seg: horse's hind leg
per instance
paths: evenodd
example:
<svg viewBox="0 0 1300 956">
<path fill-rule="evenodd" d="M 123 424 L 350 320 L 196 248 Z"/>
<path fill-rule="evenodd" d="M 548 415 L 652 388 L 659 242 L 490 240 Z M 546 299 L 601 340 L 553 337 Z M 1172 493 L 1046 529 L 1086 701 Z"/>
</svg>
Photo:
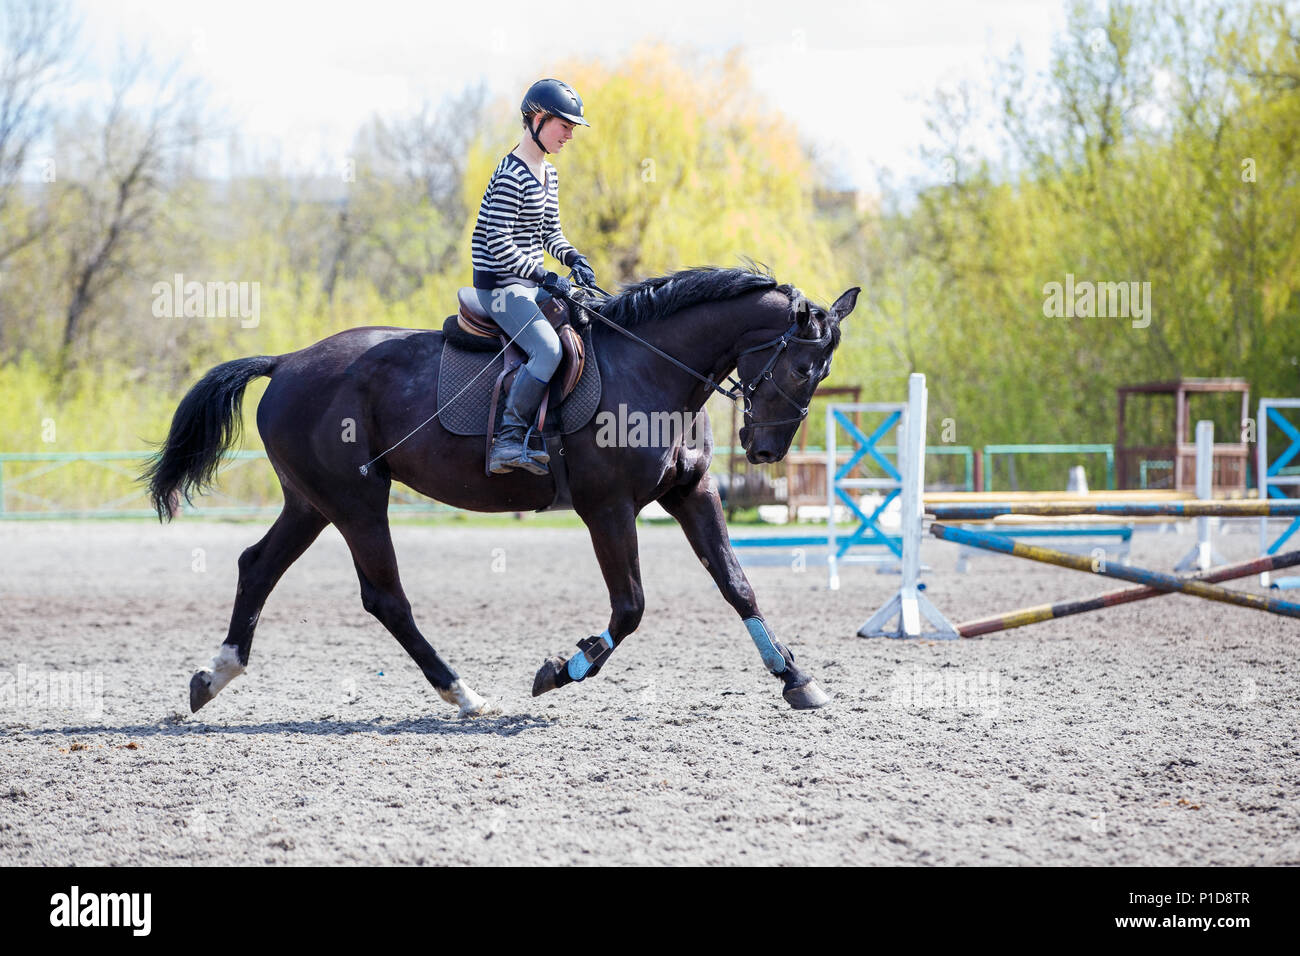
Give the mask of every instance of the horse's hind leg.
<svg viewBox="0 0 1300 956">
<path fill-rule="evenodd" d="M 223 687 L 245 670 L 248 662 L 252 639 L 264 603 L 282 575 L 316 539 L 328 522 L 314 507 L 286 489 L 285 509 L 261 540 L 243 552 L 239 559 L 239 581 L 227 637 L 209 666 L 193 674 L 190 686 L 190 707 L 195 712 L 214 697 Z"/>
<path fill-rule="evenodd" d="M 439 655 L 419 631 L 412 616 L 410 604 L 401 585 L 397 563 L 385 512 L 381 510 L 378 514 L 359 515 L 354 512 L 339 527 L 352 553 L 360 582 L 363 606 L 389 630 L 421 669 L 425 676 L 444 700 L 457 705 L 461 716 L 474 716 L 491 712 L 488 703 L 463 681 Z"/>
</svg>

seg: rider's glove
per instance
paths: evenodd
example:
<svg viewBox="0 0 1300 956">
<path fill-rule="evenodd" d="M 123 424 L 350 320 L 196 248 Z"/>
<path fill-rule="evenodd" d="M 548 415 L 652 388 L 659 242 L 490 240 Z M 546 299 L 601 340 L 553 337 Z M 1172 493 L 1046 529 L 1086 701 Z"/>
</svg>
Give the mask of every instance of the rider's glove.
<svg viewBox="0 0 1300 956">
<path fill-rule="evenodd" d="M 554 296 L 567 296 L 571 293 L 572 287 L 570 282 L 565 278 L 560 276 L 553 272 L 547 272 L 541 283 L 541 287 Z"/>
<path fill-rule="evenodd" d="M 586 257 L 579 254 L 573 260 L 571 264 L 571 268 L 574 273 L 578 283 L 583 286 L 590 288 L 595 287 L 595 275 Z"/>
</svg>

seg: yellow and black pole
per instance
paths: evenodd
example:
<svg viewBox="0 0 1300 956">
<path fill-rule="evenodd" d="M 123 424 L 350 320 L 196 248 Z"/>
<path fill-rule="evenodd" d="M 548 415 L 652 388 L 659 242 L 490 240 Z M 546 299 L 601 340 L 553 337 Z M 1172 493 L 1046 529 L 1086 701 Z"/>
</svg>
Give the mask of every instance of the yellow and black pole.
<svg viewBox="0 0 1300 956">
<path fill-rule="evenodd" d="M 1184 578 L 1135 567 L 1106 565 L 1086 556 L 1071 554 L 1017 541 L 1002 535 L 963 529 L 937 523 L 930 526 L 931 533 L 939 538 L 995 552 L 1131 582 L 1166 592 L 1178 592 L 1300 619 L 1300 604 L 1293 603 L 1219 587 L 1196 578 Z"/>
</svg>

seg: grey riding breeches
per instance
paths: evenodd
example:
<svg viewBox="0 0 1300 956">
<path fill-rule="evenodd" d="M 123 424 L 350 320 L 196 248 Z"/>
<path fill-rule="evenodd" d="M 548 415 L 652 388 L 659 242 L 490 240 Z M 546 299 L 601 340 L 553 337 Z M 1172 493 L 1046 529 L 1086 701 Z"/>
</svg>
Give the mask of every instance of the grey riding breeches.
<svg viewBox="0 0 1300 956">
<path fill-rule="evenodd" d="M 540 311 L 538 304 L 552 297 L 542 288 L 513 283 L 498 289 L 475 289 L 480 305 L 529 357 L 524 367 L 536 378 L 543 381 L 549 381 L 562 358 L 561 346 L 556 332 Z"/>
</svg>

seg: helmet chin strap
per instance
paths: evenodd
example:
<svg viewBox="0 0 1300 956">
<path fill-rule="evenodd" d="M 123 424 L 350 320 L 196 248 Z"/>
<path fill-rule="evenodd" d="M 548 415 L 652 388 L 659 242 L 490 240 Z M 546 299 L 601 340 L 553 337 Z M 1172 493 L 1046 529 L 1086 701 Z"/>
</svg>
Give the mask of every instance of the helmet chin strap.
<svg viewBox="0 0 1300 956">
<path fill-rule="evenodd" d="M 539 122 L 535 129 L 530 122 L 529 128 L 531 136 L 534 141 L 544 154 L 550 153 L 541 142 L 539 135 L 541 129 L 546 121 L 551 118 L 550 114 L 542 113 L 543 119 Z"/>
</svg>

